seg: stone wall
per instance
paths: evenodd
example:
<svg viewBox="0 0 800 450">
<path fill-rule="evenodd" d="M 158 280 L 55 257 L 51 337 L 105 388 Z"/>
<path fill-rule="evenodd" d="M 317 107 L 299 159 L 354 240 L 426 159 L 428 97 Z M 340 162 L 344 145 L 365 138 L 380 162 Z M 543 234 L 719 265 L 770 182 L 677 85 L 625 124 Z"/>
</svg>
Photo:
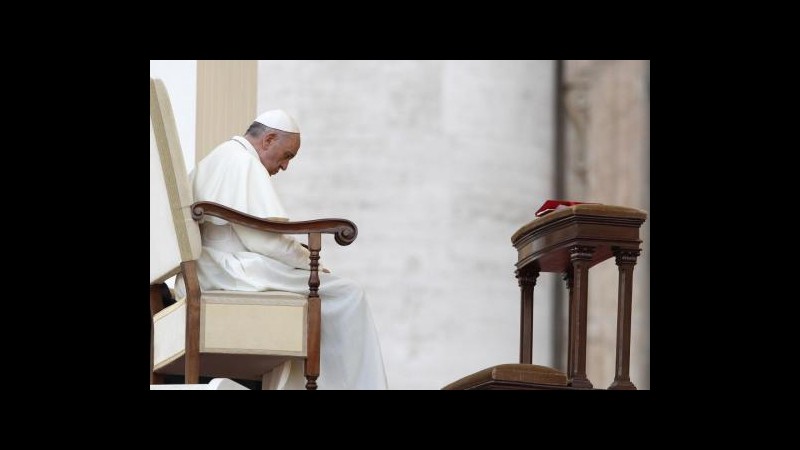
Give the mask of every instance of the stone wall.
<svg viewBox="0 0 800 450">
<path fill-rule="evenodd" d="M 635 207 L 650 212 L 649 183 L 649 61 L 613 61 L 573 60 L 565 62 L 564 80 L 567 134 L 565 142 L 566 152 L 566 198 Z M 614 379 L 617 301 L 617 268 L 612 258 L 592 269 L 590 273 L 587 374 L 596 388 L 607 388 Z M 653 218 L 649 216 L 642 229 L 643 250 L 634 272 L 631 361 L 631 380 L 639 389 L 648 389 L 650 385 L 649 319 L 650 315 L 649 266 L 650 224 Z"/>
<path fill-rule="evenodd" d="M 258 111 L 281 107 L 297 118 L 302 131 L 302 147 L 288 171 L 272 178 L 293 220 L 340 216 L 352 220 L 359 226 L 359 237 L 351 247 L 338 247 L 331 237 L 323 238 L 322 263 L 339 275 L 358 280 L 365 287 L 381 340 L 390 387 L 397 389 L 437 389 L 465 375 L 492 365 L 519 361 L 519 292 L 514 273 L 516 254 L 509 240 L 514 231 L 531 220 L 538 205 L 553 195 L 553 121 L 554 63 L 550 61 L 260 61 L 258 75 Z M 534 363 L 552 365 L 552 288 L 556 277 L 543 274 L 536 291 Z"/>
</svg>

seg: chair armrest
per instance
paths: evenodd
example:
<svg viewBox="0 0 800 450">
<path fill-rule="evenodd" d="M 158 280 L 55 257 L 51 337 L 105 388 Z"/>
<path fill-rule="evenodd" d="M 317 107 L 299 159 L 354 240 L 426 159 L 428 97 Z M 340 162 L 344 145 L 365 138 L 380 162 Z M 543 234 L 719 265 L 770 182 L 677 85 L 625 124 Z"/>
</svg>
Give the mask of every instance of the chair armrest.
<svg viewBox="0 0 800 450">
<path fill-rule="evenodd" d="M 303 221 L 277 221 L 259 218 L 213 202 L 197 202 L 192 205 L 192 216 L 195 221 L 200 221 L 205 214 L 218 217 L 227 221 L 263 231 L 285 234 L 297 234 L 320 233 L 334 234 L 335 241 L 340 245 L 345 246 L 350 244 L 356 239 L 358 231 L 356 225 L 349 220 L 333 218 Z"/>
</svg>

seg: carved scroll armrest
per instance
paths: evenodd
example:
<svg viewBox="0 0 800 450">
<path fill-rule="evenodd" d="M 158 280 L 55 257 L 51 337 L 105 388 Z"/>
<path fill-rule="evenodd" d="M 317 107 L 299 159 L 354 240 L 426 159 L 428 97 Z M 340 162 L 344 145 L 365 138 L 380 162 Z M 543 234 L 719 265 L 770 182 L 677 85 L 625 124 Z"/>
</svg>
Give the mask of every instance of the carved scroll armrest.
<svg viewBox="0 0 800 450">
<path fill-rule="evenodd" d="M 227 221 L 259 230 L 283 234 L 308 234 L 312 233 L 333 234 L 336 242 L 340 245 L 345 246 L 350 244 L 356 239 L 358 231 L 356 225 L 349 220 L 333 218 L 303 221 L 277 221 L 255 217 L 213 202 L 197 202 L 192 205 L 192 216 L 195 221 L 199 221 L 206 215 L 218 217 Z"/>
</svg>

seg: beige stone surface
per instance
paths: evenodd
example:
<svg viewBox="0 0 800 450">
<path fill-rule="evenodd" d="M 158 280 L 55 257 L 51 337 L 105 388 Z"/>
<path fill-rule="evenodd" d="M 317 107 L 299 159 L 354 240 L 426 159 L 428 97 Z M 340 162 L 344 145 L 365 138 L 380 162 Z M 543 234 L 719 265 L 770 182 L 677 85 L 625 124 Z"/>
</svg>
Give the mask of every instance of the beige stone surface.
<svg viewBox="0 0 800 450">
<path fill-rule="evenodd" d="M 323 238 L 322 262 L 336 273 L 359 281 L 366 290 L 380 336 L 390 388 L 438 389 L 468 374 L 498 364 L 518 362 L 519 352 L 519 289 L 513 273 L 517 255 L 509 240 L 514 231 L 531 220 L 538 206 L 553 194 L 553 61 L 259 61 L 258 109 L 282 108 L 296 117 L 302 132 L 302 146 L 289 171 L 273 178 L 291 218 L 342 217 L 353 220 L 359 227 L 359 237 L 351 247 L 338 247 L 330 237 Z M 552 288 L 556 277 L 542 276 L 536 292 L 534 363 L 551 365 Z"/>
<path fill-rule="evenodd" d="M 566 61 L 565 71 L 568 120 L 567 127 L 567 199 L 606 203 L 642 209 L 650 212 L 649 183 L 649 61 L 581 61 Z M 617 293 L 617 267 L 612 259 L 593 268 L 590 274 L 587 374 L 595 387 L 607 388 L 613 380 L 615 360 Z M 650 224 L 653 216 L 649 215 L 642 228 L 643 250 L 634 272 L 634 290 L 632 328 L 631 379 L 639 389 L 648 389 L 650 384 L 649 325 L 650 310 L 649 269 Z"/>
</svg>

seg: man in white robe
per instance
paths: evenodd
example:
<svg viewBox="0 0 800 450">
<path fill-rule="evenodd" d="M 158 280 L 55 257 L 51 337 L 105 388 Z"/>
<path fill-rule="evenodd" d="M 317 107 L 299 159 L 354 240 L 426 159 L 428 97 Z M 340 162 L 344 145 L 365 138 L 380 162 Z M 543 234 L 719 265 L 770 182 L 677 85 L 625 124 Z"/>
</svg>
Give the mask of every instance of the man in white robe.
<svg viewBox="0 0 800 450">
<path fill-rule="evenodd" d="M 236 136 L 220 145 L 199 162 L 190 175 L 195 201 L 212 201 L 257 217 L 284 220 L 288 217 L 269 178 L 287 167 L 300 148 L 300 133 L 295 120 L 281 110 L 272 110 L 259 115 L 243 136 Z M 214 217 L 207 216 L 201 226 L 202 252 L 198 260 L 198 276 L 201 290 L 267 291 L 272 290 L 286 291 L 308 295 L 309 251 L 291 236 L 255 230 Z M 378 337 L 363 289 L 353 281 L 332 274 L 320 265 L 320 290 L 322 323 L 320 375 L 317 381 L 319 389 L 387 389 L 387 384 Z M 306 389 L 302 363 L 295 362 L 282 365 L 272 371 L 269 387 L 280 389 Z M 185 296 L 183 282 L 176 282 L 176 294 Z"/>
</svg>

